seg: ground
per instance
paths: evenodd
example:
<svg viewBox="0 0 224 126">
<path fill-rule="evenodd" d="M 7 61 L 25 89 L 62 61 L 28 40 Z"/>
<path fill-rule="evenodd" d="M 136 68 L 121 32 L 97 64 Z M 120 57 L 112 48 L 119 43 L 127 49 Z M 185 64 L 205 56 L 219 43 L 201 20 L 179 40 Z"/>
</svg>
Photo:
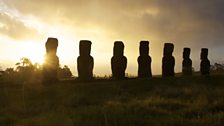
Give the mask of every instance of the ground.
<svg viewBox="0 0 224 126">
<path fill-rule="evenodd" d="M 0 84 L 0 125 L 5 126 L 176 126 L 187 126 L 191 125 L 200 126 L 222 126 L 224 123 L 224 75 L 215 75 L 210 77 L 199 77 L 201 76 L 188 77 L 164 78 L 156 77 L 149 79 L 131 79 L 118 81 L 110 80 L 101 80 L 83 83 L 74 81 L 62 81 L 58 83 L 44 85 L 37 83 L 18 83 L 10 84 L 4 83 Z"/>
</svg>

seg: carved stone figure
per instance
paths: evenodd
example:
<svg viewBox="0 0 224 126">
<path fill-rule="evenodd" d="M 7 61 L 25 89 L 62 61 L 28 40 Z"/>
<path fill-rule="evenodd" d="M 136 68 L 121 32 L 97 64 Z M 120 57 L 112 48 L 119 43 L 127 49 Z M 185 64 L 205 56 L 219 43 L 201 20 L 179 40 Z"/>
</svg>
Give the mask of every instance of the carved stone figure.
<svg viewBox="0 0 224 126">
<path fill-rule="evenodd" d="M 201 75 L 210 75 L 210 65 L 211 67 L 210 62 L 208 58 L 208 49 L 206 48 L 202 48 L 201 51 L 201 62 L 200 67 Z"/>
<path fill-rule="evenodd" d="M 58 81 L 58 76 L 57 76 L 59 65 L 59 59 L 56 53 L 57 53 L 58 42 L 57 38 L 48 38 L 48 39 L 45 45 L 46 49 L 46 53 L 44 62 L 43 67 L 43 82 L 45 83 L 54 82 Z"/>
<path fill-rule="evenodd" d="M 164 54 L 162 61 L 162 76 L 164 77 L 171 76 L 175 76 L 174 68 L 175 66 L 175 59 L 172 55 L 174 49 L 174 45 L 171 43 L 165 43 L 164 47 L 164 51 L 163 56 Z"/>
<path fill-rule="evenodd" d="M 192 75 L 192 60 L 190 58 L 190 52 L 191 52 L 190 48 L 184 48 L 183 55 L 182 70 L 183 75 Z"/>
<path fill-rule="evenodd" d="M 78 76 L 80 80 L 87 81 L 93 79 L 93 74 L 94 60 L 92 56 L 90 55 L 91 49 L 91 43 L 92 45 L 91 41 L 87 40 L 81 40 L 79 46 L 79 51 L 80 55 L 77 59 Z"/>
<path fill-rule="evenodd" d="M 124 54 L 124 45 L 122 41 L 115 41 L 113 51 L 113 58 L 112 56 L 111 61 L 112 77 L 115 79 L 124 79 L 125 77 L 125 72 L 127 65 L 127 59 L 124 55 L 123 52 Z"/>
<path fill-rule="evenodd" d="M 152 77 L 151 66 L 151 61 L 152 61 L 150 56 L 149 55 L 149 41 L 142 41 L 141 40 L 139 49 L 140 53 L 140 56 L 138 58 L 138 76 L 139 78 Z"/>
</svg>

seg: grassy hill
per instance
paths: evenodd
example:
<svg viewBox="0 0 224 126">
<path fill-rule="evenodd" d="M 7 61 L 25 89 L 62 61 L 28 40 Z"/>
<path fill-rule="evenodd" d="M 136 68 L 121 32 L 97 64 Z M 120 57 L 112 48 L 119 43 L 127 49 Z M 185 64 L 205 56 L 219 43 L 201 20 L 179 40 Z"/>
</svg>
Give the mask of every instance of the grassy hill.
<svg viewBox="0 0 224 126">
<path fill-rule="evenodd" d="M 198 76 L 190 77 L 164 78 L 157 77 L 150 79 L 132 79 L 119 81 L 107 80 L 96 81 L 87 83 L 83 83 L 70 81 L 63 81 L 57 84 L 42 85 L 37 83 L 17 84 L 10 85 L 4 83 L 0 84 L 0 125 L 5 126 L 176 126 L 187 126 L 191 125 L 200 126 L 222 126 L 224 123 L 224 76 L 218 75 L 207 78 Z"/>
</svg>

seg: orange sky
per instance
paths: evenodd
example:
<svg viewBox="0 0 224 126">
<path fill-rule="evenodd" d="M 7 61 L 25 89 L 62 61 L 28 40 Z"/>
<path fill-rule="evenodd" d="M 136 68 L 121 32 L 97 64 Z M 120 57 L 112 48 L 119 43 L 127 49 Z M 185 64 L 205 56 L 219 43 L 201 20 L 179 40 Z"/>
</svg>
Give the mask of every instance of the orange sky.
<svg viewBox="0 0 224 126">
<path fill-rule="evenodd" d="M 76 0 L 39 0 L 38 2 L 35 0 L 0 0 L 0 61 L 1 68 L 14 67 L 14 65 L 21 57 L 25 56 L 29 58 L 34 62 L 41 62 L 45 53 L 45 49 L 44 45 L 48 37 L 55 37 L 59 39 L 58 55 L 60 59 L 60 64 L 69 66 L 73 73 L 77 76 L 76 61 L 79 52 L 78 48 L 79 40 L 88 39 L 92 41 L 92 55 L 95 61 L 94 74 L 99 75 L 111 74 L 110 65 L 110 59 L 112 56 L 113 42 L 116 40 L 122 40 L 125 45 L 125 54 L 128 59 L 128 67 L 126 72 L 133 75 L 137 75 L 137 58 L 139 54 L 138 47 L 141 40 L 150 40 L 150 54 L 152 58 L 152 70 L 154 75 L 161 73 L 161 65 L 163 46 L 164 42 L 173 42 L 175 45 L 174 55 L 176 58 L 176 63 L 175 72 L 181 71 L 182 53 L 182 48 L 187 47 L 192 48 L 192 55 L 193 65 L 197 70 L 199 66 L 199 62 L 200 48 L 205 47 L 209 47 L 209 56 L 212 63 L 216 62 L 223 63 L 224 44 L 223 40 L 224 27 L 223 0 L 187 0 L 137 0 L 84 0 L 80 1 Z"/>
</svg>

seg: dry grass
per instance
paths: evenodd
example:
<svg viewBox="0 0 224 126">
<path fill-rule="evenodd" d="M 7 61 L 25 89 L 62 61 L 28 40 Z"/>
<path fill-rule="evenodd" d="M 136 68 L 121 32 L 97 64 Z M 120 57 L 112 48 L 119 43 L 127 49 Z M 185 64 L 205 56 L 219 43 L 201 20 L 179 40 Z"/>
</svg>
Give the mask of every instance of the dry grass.
<svg viewBox="0 0 224 126">
<path fill-rule="evenodd" d="M 98 81 L 90 83 L 74 83 L 67 81 L 56 84 L 44 86 L 40 84 L 17 84 L 17 86 L 1 86 L 0 91 L 0 125 L 5 126 L 87 126 L 176 126 L 174 125 L 183 126 L 195 125 L 198 126 L 222 126 L 224 123 L 224 77 L 216 75 L 209 78 L 199 77 L 198 76 L 192 77 L 164 78 L 140 79 L 117 81 Z"/>
</svg>

